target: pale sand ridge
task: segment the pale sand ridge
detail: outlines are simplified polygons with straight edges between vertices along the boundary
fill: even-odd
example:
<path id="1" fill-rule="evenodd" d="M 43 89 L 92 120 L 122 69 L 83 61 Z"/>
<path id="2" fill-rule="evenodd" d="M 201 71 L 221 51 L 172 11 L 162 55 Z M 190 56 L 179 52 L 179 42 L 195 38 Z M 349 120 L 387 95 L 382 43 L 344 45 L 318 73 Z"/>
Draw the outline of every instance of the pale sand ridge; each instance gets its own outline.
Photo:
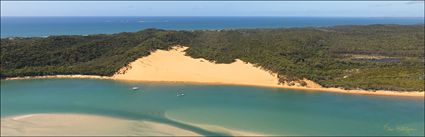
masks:
<path id="1" fill-rule="evenodd" d="M 33 114 L 29 115 L 1 118 L 1 136 L 51 136 L 58 135 L 62 136 L 66 135 L 79 136 L 155 136 L 201 136 L 199 134 L 173 126 L 165 124 L 147 121 L 139 121 L 102 116 L 79 114 Z"/>

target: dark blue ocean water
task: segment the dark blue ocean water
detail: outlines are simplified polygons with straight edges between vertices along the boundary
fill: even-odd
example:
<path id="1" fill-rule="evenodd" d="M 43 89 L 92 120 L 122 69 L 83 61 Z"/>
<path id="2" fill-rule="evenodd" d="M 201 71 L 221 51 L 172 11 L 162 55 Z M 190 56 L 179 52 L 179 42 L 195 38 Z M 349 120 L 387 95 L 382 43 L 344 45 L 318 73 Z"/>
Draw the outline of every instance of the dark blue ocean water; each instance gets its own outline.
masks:
<path id="1" fill-rule="evenodd" d="M 324 26 L 347 25 L 387 24 L 424 24 L 424 18 L 350 18 L 340 17 L 336 18 L 326 17 L 1 17 L 1 37 L 33 37 L 31 36 L 41 37 L 53 35 L 82 35 L 106 33 L 106 34 L 122 32 L 133 32 L 148 28 L 155 28 L 175 30 L 189 30 L 212 29 L 227 29 L 250 28 L 276 28 L 299 27 L 317 27 Z"/>

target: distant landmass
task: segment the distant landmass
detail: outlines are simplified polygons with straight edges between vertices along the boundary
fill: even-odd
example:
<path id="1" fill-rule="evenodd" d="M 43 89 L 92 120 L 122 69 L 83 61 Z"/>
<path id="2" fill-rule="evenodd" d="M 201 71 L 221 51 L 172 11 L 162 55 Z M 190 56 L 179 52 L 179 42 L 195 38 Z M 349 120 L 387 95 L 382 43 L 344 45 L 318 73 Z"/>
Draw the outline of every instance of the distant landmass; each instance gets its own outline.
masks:
<path id="1" fill-rule="evenodd" d="M 361 25 L 384 24 L 415 25 L 424 23 L 423 17 L 278 17 L 251 17 L 253 16 L 245 17 L 241 16 L 227 17 L 218 16 L 212 17 L 176 17 L 168 16 L 158 17 L 118 16 L 107 17 L 101 16 L 79 17 L 66 17 L 61 16 L 55 17 L 17 17 L 1 16 L 1 38 L 12 37 L 45 37 L 55 35 L 80 35 L 103 34 L 108 34 L 124 32 L 135 32 L 144 29 L 153 28 L 169 30 L 212 30 L 227 29 L 272 28 L 314 27 L 325 27 L 341 25 Z"/>
<path id="2" fill-rule="evenodd" d="M 276 75 L 278 83 L 285 84 L 293 84 L 306 85 L 305 80 L 311 80 L 324 87 L 340 87 L 346 89 L 384 90 L 401 91 L 424 91 L 424 24 L 419 25 L 364 25 L 321 27 L 289 28 L 257 29 L 193 30 L 176 30 L 146 29 L 141 31 L 112 34 L 101 34 L 84 36 L 78 35 L 50 36 L 45 38 L 37 37 L 24 38 L 17 37 L 1 38 L 1 78 L 7 78 L 29 76 L 66 75 L 89 75 L 112 76 L 120 72 L 132 62 L 140 58 L 145 57 L 158 50 L 172 50 L 177 44 L 186 47 L 185 55 L 194 58 L 202 58 L 206 61 L 218 64 L 229 64 L 238 61 L 246 62 Z M 180 66 L 166 66 L 172 69 Z"/>

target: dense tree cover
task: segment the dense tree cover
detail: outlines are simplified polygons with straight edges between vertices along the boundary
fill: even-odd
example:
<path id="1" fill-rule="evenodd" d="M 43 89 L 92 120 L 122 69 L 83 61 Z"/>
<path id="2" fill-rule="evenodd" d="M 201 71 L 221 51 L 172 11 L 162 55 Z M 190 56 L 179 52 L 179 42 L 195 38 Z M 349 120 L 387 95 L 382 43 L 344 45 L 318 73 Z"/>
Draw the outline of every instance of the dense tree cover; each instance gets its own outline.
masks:
<path id="1" fill-rule="evenodd" d="M 180 31 L 149 29 L 133 33 L 121 33 L 109 35 L 71 36 L 52 36 L 45 38 L 9 38 L 1 39 L 1 77 L 31 76 L 65 74 L 84 74 L 108 76 L 113 75 L 117 70 L 138 58 L 149 55 L 151 51 L 158 49 L 167 49 L 177 44 L 190 47 L 187 51 L 187 55 L 196 58 L 203 58 L 218 63 L 230 63 L 237 59 L 252 63 L 264 69 L 278 73 L 281 82 L 288 82 L 305 78 L 313 80 L 326 87 L 341 87 L 349 89 L 367 89 L 404 90 L 408 91 L 417 90 L 424 91 L 424 25 L 370 25 L 368 26 L 344 26 L 313 28 L 264 29 L 217 30 L 193 31 Z"/>

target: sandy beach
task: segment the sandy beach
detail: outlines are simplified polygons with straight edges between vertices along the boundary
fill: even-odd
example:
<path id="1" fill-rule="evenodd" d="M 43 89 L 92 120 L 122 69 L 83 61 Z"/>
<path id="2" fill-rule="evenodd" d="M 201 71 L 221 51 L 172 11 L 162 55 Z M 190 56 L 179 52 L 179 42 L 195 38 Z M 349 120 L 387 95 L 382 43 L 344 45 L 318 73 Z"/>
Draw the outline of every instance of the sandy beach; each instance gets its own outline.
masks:
<path id="1" fill-rule="evenodd" d="M 1 136 L 24 136 L 28 135 L 35 136 L 69 135 L 76 136 L 74 135 L 88 136 L 93 135 L 100 136 L 177 136 L 201 136 L 199 134 L 176 127 L 160 123 L 145 121 L 140 121 L 116 118 L 96 115 L 76 114 L 32 114 L 28 115 L 25 115 L 1 118 Z"/>
<path id="2" fill-rule="evenodd" d="M 48 75 L 46 76 L 32 76 L 18 77 L 6 78 L 6 80 L 16 80 L 33 79 L 37 79 L 54 78 L 76 78 L 93 79 L 111 79 L 111 77 L 104 76 L 90 75 Z"/>
<path id="3" fill-rule="evenodd" d="M 359 89 L 357 90 L 347 90 L 340 88 L 325 88 L 310 80 L 304 79 L 303 81 L 308 85 L 302 86 L 295 81 L 291 86 L 286 83 L 284 84 L 279 84 L 278 81 L 277 74 L 259 68 L 250 63 L 244 62 L 238 59 L 234 62 L 229 64 L 217 64 L 201 58 L 195 59 L 185 55 L 185 50 L 189 47 L 176 46 L 169 50 L 158 50 L 145 57 L 140 58 L 131 63 L 127 66 L 120 69 L 116 74 L 111 77 L 87 75 L 62 75 L 46 76 L 26 77 L 6 78 L 11 80 L 16 79 L 47 78 L 83 78 L 104 79 L 108 79 L 128 81 L 166 82 L 178 82 L 193 83 L 208 84 L 233 85 L 256 86 L 293 89 L 302 90 L 331 92 L 352 94 L 367 95 L 399 96 L 416 97 L 424 97 L 424 92 L 416 91 L 407 92 L 379 90 L 371 91 Z"/>
<path id="4" fill-rule="evenodd" d="M 203 136 L 194 132 L 169 125 L 150 121 L 141 121 L 117 118 L 97 115 L 79 114 L 57 113 L 43 113 L 39 114 L 31 114 L 14 116 L 1 118 L 1 136 L 53 136 L 57 135 L 64 136 L 93 136 L 91 135 L 100 136 Z M 196 124 L 173 119 L 167 116 L 167 118 L 207 130 L 222 133 L 224 133 L 235 136 L 266 136 L 263 134 L 257 133 L 226 128 L 216 125 Z"/>

